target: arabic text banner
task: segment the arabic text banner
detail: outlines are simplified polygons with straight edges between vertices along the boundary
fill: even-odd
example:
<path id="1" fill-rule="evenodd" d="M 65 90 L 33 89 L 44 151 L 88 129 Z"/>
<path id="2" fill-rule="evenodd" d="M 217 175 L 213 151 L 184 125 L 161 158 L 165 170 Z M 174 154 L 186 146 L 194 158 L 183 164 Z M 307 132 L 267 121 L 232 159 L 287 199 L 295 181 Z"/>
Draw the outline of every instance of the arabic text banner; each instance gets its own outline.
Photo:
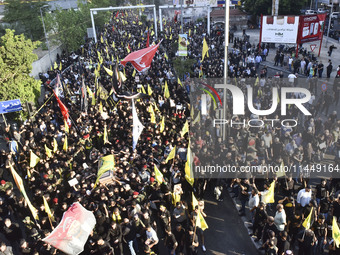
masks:
<path id="1" fill-rule="evenodd" d="M 262 16 L 261 28 L 262 32 L 261 37 L 261 42 L 270 43 L 296 43 L 297 39 L 299 20 L 299 16 Z"/>
<path id="2" fill-rule="evenodd" d="M 316 14 L 314 15 L 306 15 L 300 16 L 299 25 L 298 39 L 298 43 L 302 43 L 320 40 L 322 37 L 324 28 L 324 24 L 326 16 L 326 14 Z"/>
<path id="3" fill-rule="evenodd" d="M 51 245 L 67 254 L 71 255 L 75 255 L 79 254 L 84 250 L 84 246 L 87 240 L 89 235 L 93 229 L 96 223 L 96 220 L 92 212 L 85 209 L 80 203 L 76 202 L 71 205 L 69 209 L 65 212 L 61 221 L 59 224 L 48 237 L 44 238 L 43 241 Z"/>

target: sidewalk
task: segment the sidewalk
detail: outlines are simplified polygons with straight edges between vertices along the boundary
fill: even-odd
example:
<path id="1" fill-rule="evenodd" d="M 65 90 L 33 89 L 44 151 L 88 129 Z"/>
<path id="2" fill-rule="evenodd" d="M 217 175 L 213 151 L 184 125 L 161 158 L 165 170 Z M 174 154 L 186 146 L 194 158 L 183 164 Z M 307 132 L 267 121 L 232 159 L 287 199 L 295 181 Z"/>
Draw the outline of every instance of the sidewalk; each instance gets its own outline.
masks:
<path id="1" fill-rule="evenodd" d="M 308 51 L 306 52 L 311 52 L 310 45 L 316 45 L 316 46 L 313 52 L 318 61 L 322 61 L 324 65 L 324 69 L 323 76 L 320 80 L 329 84 L 333 84 L 334 78 L 336 73 L 336 69 L 340 64 L 340 43 L 336 40 L 329 37 L 327 47 L 325 47 L 327 38 L 328 37 L 324 36 L 321 48 L 320 56 L 317 57 L 319 51 L 320 41 L 316 41 L 302 44 L 304 48 Z M 276 49 L 271 48 L 268 55 L 266 59 L 267 61 L 262 62 L 263 65 L 267 65 L 270 68 L 279 71 L 283 71 L 288 74 L 289 74 L 288 68 L 282 67 L 274 66 L 274 58 L 276 53 Z M 250 43 L 257 45 L 259 42 L 260 29 L 254 29 L 252 30 L 246 30 L 246 34 L 250 36 Z M 329 80 L 326 79 L 326 68 L 328 64 L 328 59 L 331 59 L 333 67 L 333 70 L 331 74 L 331 79 Z M 328 55 L 328 50 L 329 46 L 335 44 L 333 45 L 338 49 L 334 49 L 330 58 Z M 242 37 L 242 31 L 235 32 L 235 37 Z M 277 48 L 279 44 L 275 44 L 276 48 Z M 294 44 L 290 44 L 293 48 Z M 301 54 L 298 56 L 301 57 Z"/>

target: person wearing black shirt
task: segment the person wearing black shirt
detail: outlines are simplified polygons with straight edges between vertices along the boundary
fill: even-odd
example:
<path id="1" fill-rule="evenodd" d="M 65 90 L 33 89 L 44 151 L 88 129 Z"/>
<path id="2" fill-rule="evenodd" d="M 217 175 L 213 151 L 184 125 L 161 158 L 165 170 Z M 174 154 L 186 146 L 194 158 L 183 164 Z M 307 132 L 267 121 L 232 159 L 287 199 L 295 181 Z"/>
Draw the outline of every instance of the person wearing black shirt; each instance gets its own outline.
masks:
<path id="1" fill-rule="evenodd" d="M 176 239 L 176 241 L 178 245 L 176 249 L 176 254 L 181 255 L 183 255 L 185 244 L 185 230 L 182 228 L 181 224 L 177 224 L 175 230 L 174 229 L 173 233 Z"/>
<path id="2" fill-rule="evenodd" d="M 320 204 L 320 200 L 323 199 L 324 199 L 328 198 L 329 194 L 328 188 L 326 184 L 327 184 L 327 181 L 324 179 L 323 179 L 320 184 L 319 183 L 316 187 L 316 200 L 318 205 Z"/>
<path id="3" fill-rule="evenodd" d="M 245 214 L 245 210 L 246 202 L 247 202 L 249 198 L 249 194 L 248 193 L 250 188 L 249 181 L 250 180 L 246 179 L 239 182 L 238 181 L 241 191 L 239 197 L 242 206 L 240 210 L 239 209 L 240 216 L 244 216 Z"/>
<path id="4" fill-rule="evenodd" d="M 284 254 L 290 248 L 290 244 L 288 240 L 288 233 L 285 231 L 282 232 L 281 231 L 278 237 L 278 241 L 277 243 L 278 253 L 276 254 L 280 255 Z"/>
<path id="5" fill-rule="evenodd" d="M 198 238 L 197 234 L 194 233 L 194 230 L 192 226 L 190 226 L 189 229 L 187 237 L 187 254 L 190 255 L 197 255 L 198 253 L 198 247 L 199 245 Z"/>
<path id="6" fill-rule="evenodd" d="M 312 254 L 312 250 L 314 245 L 315 245 L 316 240 L 317 240 L 314 233 L 311 229 L 306 229 L 308 230 L 302 230 L 298 235 L 299 247 L 299 251 L 298 255 L 308 255 Z"/>
<path id="7" fill-rule="evenodd" d="M 340 215 L 340 196 L 339 194 L 337 199 L 335 199 L 335 201 L 333 203 L 332 216 L 336 217 L 338 219 Z"/>
<path id="8" fill-rule="evenodd" d="M 256 211 L 254 217 L 253 234 L 256 238 L 256 240 L 260 239 L 262 236 L 262 232 L 268 218 L 267 213 L 265 210 L 265 206 L 263 202 L 260 202 L 258 208 L 257 206 Z"/>
<path id="9" fill-rule="evenodd" d="M 312 226 L 312 230 L 314 231 L 317 242 L 315 246 L 314 244 L 314 253 L 317 254 L 323 254 L 324 252 L 325 246 L 327 243 L 327 223 L 325 223 L 325 219 L 323 215 L 319 215 L 318 219 Z"/>
<path id="10" fill-rule="evenodd" d="M 105 241 L 109 243 L 112 248 L 113 246 L 114 252 L 114 253 L 118 255 L 118 254 L 122 255 L 123 254 L 122 237 L 122 233 L 120 225 L 119 225 L 114 221 L 112 221 L 111 226 L 111 227 L 108 231 L 106 236 Z"/>
<path id="11" fill-rule="evenodd" d="M 165 246 L 167 249 L 169 254 L 171 255 L 175 254 L 176 249 L 178 245 L 178 244 L 174 235 L 171 231 L 171 227 L 169 225 L 166 230 L 165 242 Z"/>

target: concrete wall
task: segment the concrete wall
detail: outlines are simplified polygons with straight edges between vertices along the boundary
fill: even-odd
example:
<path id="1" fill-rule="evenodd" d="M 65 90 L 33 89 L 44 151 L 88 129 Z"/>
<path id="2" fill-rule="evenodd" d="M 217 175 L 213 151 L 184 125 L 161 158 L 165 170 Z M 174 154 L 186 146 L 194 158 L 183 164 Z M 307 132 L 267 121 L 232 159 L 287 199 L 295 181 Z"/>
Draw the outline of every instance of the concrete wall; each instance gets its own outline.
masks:
<path id="1" fill-rule="evenodd" d="M 40 72 L 45 72 L 50 69 L 51 63 L 50 61 L 48 52 L 46 50 L 46 54 L 42 57 L 36 61 L 32 63 L 32 69 L 31 76 L 35 78 L 38 78 Z M 53 48 L 51 50 L 51 54 L 50 52 L 52 64 L 56 61 L 57 56 L 58 52 L 60 56 L 62 52 L 62 50 L 61 46 L 57 46 L 59 47 Z"/>

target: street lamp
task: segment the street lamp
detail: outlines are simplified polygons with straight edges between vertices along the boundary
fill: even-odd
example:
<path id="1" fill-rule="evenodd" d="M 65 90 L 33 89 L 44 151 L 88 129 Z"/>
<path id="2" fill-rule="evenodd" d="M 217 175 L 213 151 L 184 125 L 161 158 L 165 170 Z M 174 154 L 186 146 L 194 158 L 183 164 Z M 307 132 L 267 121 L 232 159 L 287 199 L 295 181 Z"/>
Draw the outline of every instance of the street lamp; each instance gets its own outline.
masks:
<path id="1" fill-rule="evenodd" d="M 332 0 L 331 10 L 329 16 L 329 22 L 327 32 L 327 37 L 325 47 L 327 48 L 328 41 L 329 37 L 329 33 L 330 29 L 332 16 L 333 14 L 333 10 L 334 4 L 338 4 L 339 2 L 339 0 Z"/>
<path id="2" fill-rule="evenodd" d="M 44 20 L 42 13 L 42 8 L 45 8 L 50 6 L 48 5 L 44 5 L 40 7 L 40 12 L 43 25 L 44 33 L 45 35 L 46 45 L 48 49 L 49 58 L 51 66 L 52 66 L 52 62 L 51 57 L 49 44 L 48 37 L 46 31 Z"/>

